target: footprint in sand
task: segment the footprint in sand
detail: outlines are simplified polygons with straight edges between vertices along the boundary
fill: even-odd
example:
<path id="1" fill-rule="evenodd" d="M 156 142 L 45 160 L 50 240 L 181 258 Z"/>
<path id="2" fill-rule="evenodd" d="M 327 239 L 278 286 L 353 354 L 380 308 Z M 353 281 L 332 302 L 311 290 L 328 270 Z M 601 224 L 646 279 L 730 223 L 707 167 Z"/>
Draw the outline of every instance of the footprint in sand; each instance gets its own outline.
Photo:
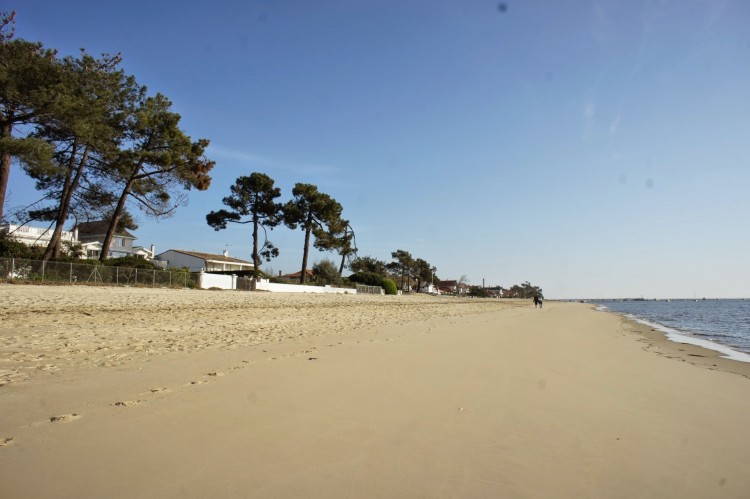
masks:
<path id="1" fill-rule="evenodd" d="M 139 404 L 143 401 L 137 400 L 133 401 L 120 401 L 110 404 L 110 405 L 122 407 L 131 407 Z"/>
<path id="2" fill-rule="evenodd" d="M 198 380 L 196 381 L 192 381 L 186 384 L 185 386 L 197 385 L 207 383 L 207 381 L 202 380 Z"/>
<path id="3" fill-rule="evenodd" d="M 72 414 L 67 414 L 63 415 L 55 416 L 49 418 L 50 422 L 69 422 L 73 420 L 77 419 L 81 417 L 81 415 L 76 413 L 70 413 Z"/>
<path id="4" fill-rule="evenodd" d="M 0 447 L 3 447 L 9 445 L 13 442 L 13 438 L 11 437 L 7 437 L 9 438 L 0 438 Z"/>
<path id="5" fill-rule="evenodd" d="M 217 377 L 220 376 L 224 376 L 224 373 L 220 372 L 211 372 L 206 374 L 208 375 L 207 376 Z"/>
<path id="6" fill-rule="evenodd" d="M 153 394 L 160 393 L 169 392 L 169 389 L 165 387 L 160 387 L 162 388 L 154 388 L 150 389 L 150 392 Z"/>

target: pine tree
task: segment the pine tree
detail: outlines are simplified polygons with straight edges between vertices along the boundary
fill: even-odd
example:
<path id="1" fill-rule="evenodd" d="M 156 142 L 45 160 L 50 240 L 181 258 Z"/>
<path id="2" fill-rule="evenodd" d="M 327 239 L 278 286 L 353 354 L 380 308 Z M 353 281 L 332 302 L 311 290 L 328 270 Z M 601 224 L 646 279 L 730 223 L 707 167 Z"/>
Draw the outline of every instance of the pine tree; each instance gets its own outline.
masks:
<path id="1" fill-rule="evenodd" d="M 120 192 L 116 205 L 111 215 L 109 228 L 103 244 L 100 260 L 104 261 L 107 257 L 111 242 L 129 198 L 134 199 L 139 207 L 149 215 L 157 218 L 170 215 L 187 200 L 187 195 L 179 191 L 192 189 L 205 190 L 209 187 L 211 179 L 209 174 L 215 163 L 203 156 L 209 141 L 205 139 L 194 141 L 179 128 L 180 115 L 170 111 L 171 103 L 162 93 L 141 101 L 133 113 L 125 133 L 125 141 L 107 174 L 112 182 L 119 186 Z"/>
<path id="2" fill-rule="evenodd" d="M 229 208 L 210 212 L 206 217 L 207 223 L 217 231 L 226 228 L 228 222 L 243 224 L 252 224 L 254 277 L 258 276 L 261 258 L 270 261 L 272 257 L 278 256 L 278 250 L 268 239 L 266 234 L 264 244 L 259 247 L 259 238 L 258 229 L 262 228 L 266 232 L 266 228 L 271 229 L 281 222 L 282 205 L 273 201 L 281 195 L 280 189 L 274 186 L 274 180 L 262 173 L 255 172 L 248 176 L 244 176 L 237 178 L 234 185 L 230 187 L 231 195 L 222 199 L 222 203 Z"/>
<path id="3" fill-rule="evenodd" d="M 304 284 L 307 267 L 311 236 L 314 238 L 314 246 L 321 251 L 333 250 L 332 241 L 335 235 L 343 231 L 343 220 L 341 219 L 342 207 L 337 201 L 326 194 L 319 192 L 316 186 L 311 184 L 297 183 L 292 191 L 293 197 L 284 207 L 284 221 L 289 228 L 295 229 L 299 226 L 305 234 L 300 282 Z"/>
<path id="4" fill-rule="evenodd" d="M 0 221 L 4 220 L 4 211 L 7 186 L 9 181 L 12 159 L 16 158 L 23 162 L 28 161 L 40 164 L 50 161 L 52 150 L 43 140 L 30 137 L 30 133 L 36 128 L 39 118 L 49 113 L 57 98 L 62 81 L 59 65 L 53 50 L 46 49 L 39 43 L 34 43 L 22 40 L 11 40 L 12 35 L 4 34 L 9 30 L 5 29 L 0 38 Z M 3 14 L 3 28 L 7 28 L 8 23 L 12 23 L 12 17 Z M 21 129 L 22 136 L 14 136 L 14 131 Z"/>

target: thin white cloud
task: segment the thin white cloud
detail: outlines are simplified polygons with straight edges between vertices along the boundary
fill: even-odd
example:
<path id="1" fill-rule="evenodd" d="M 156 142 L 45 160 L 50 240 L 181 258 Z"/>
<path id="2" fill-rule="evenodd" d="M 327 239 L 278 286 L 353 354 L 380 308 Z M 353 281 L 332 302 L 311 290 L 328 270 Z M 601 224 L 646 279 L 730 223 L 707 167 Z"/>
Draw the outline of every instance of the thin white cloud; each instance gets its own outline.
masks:
<path id="1" fill-rule="evenodd" d="M 291 172 L 297 174 L 303 174 L 328 175 L 338 173 L 339 169 L 334 166 L 310 163 L 302 163 L 276 158 L 230 149 L 214 145 L 209 146 L 209 155 L 218 160 L 222 159 L 238 161 L 246 164 L 251 168 L 276 169 Z"/>

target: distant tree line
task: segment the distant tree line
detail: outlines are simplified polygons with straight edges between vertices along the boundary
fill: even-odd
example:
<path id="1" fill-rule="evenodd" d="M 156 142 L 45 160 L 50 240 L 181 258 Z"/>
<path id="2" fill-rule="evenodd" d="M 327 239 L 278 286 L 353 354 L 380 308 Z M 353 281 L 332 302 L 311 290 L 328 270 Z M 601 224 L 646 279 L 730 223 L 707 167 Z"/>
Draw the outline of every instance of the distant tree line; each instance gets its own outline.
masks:
<path id="1" fill-rule="evenodd" d="M 34 180 L 41 197 L 38 201 L 15 211 L 12 216 L 21 222 L 48 221 L 53 229 L 51 240 L 42 254 L 42 260 L 57 259 L 64 250 L 61 238 L 64 224 L 71 218 L 77 221 L 104 220 L 109 222 L 100 257 L 101 262 L 107 259 L 111 241 L 118 230 L 137 228 L 131 209 L 135 205 L 149 217 L 168 217 L 187 200 L 186 189 L 206 190 L 211 182 L 210 172 L 215 164 L 203 155 L 210 141 L 204 139 L 192 140 L 179 126 L 181 116 L 171 110 L 172 103 L 162 94 L 148 95 L 147 89 L 120 68 L 121 56 L 104 54 L 97 58 L 83 51 L 77 56 L 58 57 L 56 50 L 44 48 L 42 44 L 13 38 L 13 14 L 0 14 L 0 220 L 6 220 L 5 199 L 12 161 L 18 161 L 25 173 Z"/>
<path id="2" fill-rule="evenodd" d="M 530 299 L 536 296 L 543 298 L 543 293 L 541 288 L 537 286 L 533 286 L 530 282 L 526 281 L 519 285 L 517 284 L 510 287 L 505 294 L 506 297 L 515 298 L 525 298 Z"/>
<path id="3" fill-rule="evenodd" d="M 426 290 L 428 284 L 440 283 L 437 274 L 437 268 L 422 258 L 415 258 L 406 250 L 399 249 L 391 253 L 392 261 L 388 262 L 369 256 L 358 257 L 352 260 L 349 267 L 354 274 L 349 278 L 354 281 L 362 275 L 372 274 L 391 279 L 398 284 L 398 288 L 404 291 L 412 290 L 419 292 Z"/>

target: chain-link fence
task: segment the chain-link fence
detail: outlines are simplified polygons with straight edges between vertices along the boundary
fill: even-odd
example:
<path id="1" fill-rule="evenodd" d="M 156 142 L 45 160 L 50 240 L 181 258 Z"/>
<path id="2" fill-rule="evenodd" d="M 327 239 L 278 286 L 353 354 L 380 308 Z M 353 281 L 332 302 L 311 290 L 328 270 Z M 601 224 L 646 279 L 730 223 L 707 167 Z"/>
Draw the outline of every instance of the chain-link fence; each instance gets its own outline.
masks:
<path id="1" fill-rule="evenodd" d="M 69 262 L 50 262 L 13 258 L 0 258 L 0 281 L 10 282 L 14 281 L 44 283 L 95 284 L 152 287 L 197 288 L 197 276 L 188 272 L 132 268 L 82 264 Z"/>

